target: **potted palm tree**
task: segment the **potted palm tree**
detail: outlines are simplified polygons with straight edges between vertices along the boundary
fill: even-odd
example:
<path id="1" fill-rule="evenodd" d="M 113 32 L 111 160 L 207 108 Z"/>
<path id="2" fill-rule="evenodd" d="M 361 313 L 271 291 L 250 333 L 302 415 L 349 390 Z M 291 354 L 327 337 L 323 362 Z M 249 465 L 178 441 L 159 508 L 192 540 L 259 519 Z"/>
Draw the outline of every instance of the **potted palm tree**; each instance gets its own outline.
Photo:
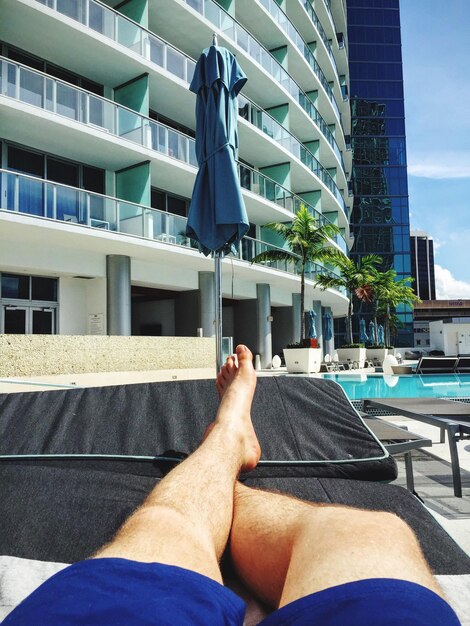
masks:
<path id="1" fill-rule="evenodd" d="M 360 367 L 364 366 L 366 355 L 366 350 L 363 344 L 354 344 L 352 326 L 353 304 L 353 295 L 360 300 L 366 301 L 370 296 L 371 271 L 383 260 L 378 256 L 373 254 L 362 257 L 358 265 L 355 261 L 336 250 L 332 250 L 329 260 L 336 266 L 337 276 L 331 275 L 323 275 L 317 276 L 316 283 L 321 289 L 334 288 L 345 288 L 349 297 L 347 320 L 347 344 L 337 350 L 340 361 L 357 361 Z"/>
<path id="2" fill-rule="evenodd" d="M 252 262 L 279 261 L 290 263 L 299 267 L 301 280 L 300 301 L 300 331 L 299 344 L 295 347 L 284 348 L 284 354 L 288 371 L 293 372 L 315 372 L 320 370 L 321 358 L 321 348 L 305 347 L 305 276 L 308 266 L 312 263 L 319 261 L 327 261 L 333 258 L 333 252 L 340 252 L 331 245 L 331 240 L 340 232 L 338 227 L 329 222 L 321 223 L 314 217 L 306 206 L 302 205 L 291 223 L 268 223 L 266 227 L 281 236 L 286 246 L 286 249 L 267 250 L 255 256 Z"/>

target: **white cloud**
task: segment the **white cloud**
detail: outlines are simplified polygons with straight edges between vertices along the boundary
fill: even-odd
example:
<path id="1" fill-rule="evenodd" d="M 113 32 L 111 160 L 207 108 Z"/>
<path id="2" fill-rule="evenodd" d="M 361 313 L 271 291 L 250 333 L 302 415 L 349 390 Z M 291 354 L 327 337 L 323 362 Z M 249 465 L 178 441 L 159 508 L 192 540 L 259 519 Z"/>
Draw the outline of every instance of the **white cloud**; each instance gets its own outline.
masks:
<path id="1" fill-rule="evenodd" d="M 417 162 L 408 164 L 408 174 L 411 176 L 435 179 L 455 179 L 470 178 L 470 159 L 466 160 L 461 157 L 460 161 L 453 164 L 448 162 L 442 162 L 443 160 L 441 156 L 440 158 L 433 162 Z"/>
<path id="2" fill-rule="evenodd" d="M 435 267 L 435 272 L 436 294 L 437 299 L 470 299 L 470 283 L 456 279 L 451 273 L 450 271 L 436 264 Z"/>
<path id="3" fill-rule="evenodd" d="M 455 150 L 449 149 L 441 152 L 429 151 L 424 151 L 420 149 L 414 150 L 409 147 L 408 152 L 408 171 L 409 175 L 419 177 L 441 179 L 453 179 L 470 178 L 470 152 L 467 150 Z"/>

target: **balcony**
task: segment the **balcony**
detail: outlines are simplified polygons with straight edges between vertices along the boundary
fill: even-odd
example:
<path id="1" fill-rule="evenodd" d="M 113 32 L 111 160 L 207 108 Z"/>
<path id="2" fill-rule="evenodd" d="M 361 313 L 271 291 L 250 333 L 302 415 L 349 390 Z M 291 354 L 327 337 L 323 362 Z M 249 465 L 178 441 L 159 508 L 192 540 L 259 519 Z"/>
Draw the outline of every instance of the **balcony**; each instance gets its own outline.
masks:
<path id="1" fill-rule="evenodd" d="M 300 104 L 300 94 L 305 95 L 299 86 L 290 75 L 262 44 L 258 41 L 220 6 L 213 0 L 185 0 L 189 6 L 216 26 L 223 34 L 234 42 L 259 64 L 263 67 L 266 72 L 286 89 Z M 309 49 L 296 30 L 291 25 L 296 34 L 297 43 L 296 47 L 302 45 L 302 53 L 322 86 L 340 125 L 341 123 L 341 114 L 330 86 Z"/>
<path id="2" fill-rule="evenodd" d="M 167 212 L 134 203 L 6 170 L 0 170 L 0 183 L 2 203 L 1 209 L 6 212 L 11 212 L 88 228 L 102 230 L 192 249 L 197 249 L 197 244 L 185 236 L 187 219 Z M 238 255 L 234 258 L 250 263 L 258 253 L 277 247 L 259 240 L 245 237 L 241 243 Z M 292 254 L 292 262 L 264 262 L 263 265 L 272 269 L 299 275 L 299 258 Z M 309 276 L 313 281 L 317 273 L 333 273 L 317 264 L 313 264 L 309 269 Z"/>
<path id="3" fill-rule="evenodd" d="M 336 110 L 339 118 L 339 111 L 333 89 L 325 75 L 321 65 L 326 63 L 329 70 L 336 78 L 339 86 L 339 76 L 329 42 L 318 20 L 316 22 L 312 20 L 316 32 L 315 36 L 322 40 L 325 46 L 325 50 L 321 49 L 321 62 L 312 53 L 307 43 L 311 34 L 311 28 L 306 40 L 275 0 L 257 0 L 259 7 L 263 7 L 269 14 L 278 28 L 287 36 L 299 55 L 308 65 L 322 86 Z M 239 0 L 236 4 L 236 11 L 242 23 L 245 19 L 248 26 L 259 39 L 270 42 L 270 48 L 286 44 L 285 37 L 275 36 L 272 24 L 267 21 L 264 12 L 258 9 L 260 18 L 256 15 L 257 7 L 251 0 Z M 291 56 L 289 60 L 289 72 L 293 75 L 300 76 L 301 68 L 299 63 L 295 63 L 296 70 L 293 65 L 295 58 Z M 323 31 L 324 38 L 320 32 Z"/>
<path id="4" fill-rule="evenodd" d="M 123 46 L 171 74 L 172 76 L 185 82 L 190 82 L 194 71 L 195 61 L 170 44 L 119 13 L 95 0 L 79 0 L 72 4 L 57 0 L 37 0 L 37 2 L 89 28 L 93 31 Z M 291 86 L 291 94 L 303 110 L 315 124 L 333 149 L 339 160 L 341 153 L 328 125 L 310 100 L 269 53 L 266 50 L 262 60 L 264 65 L 273 65 L 272 74 L 282 86 Z M 188 105 L 184 108 L 178 107 L 178 111 L 183 117 L 183 123 L 191 125 L 187 115 Z M 151 98 L 157 97 L 157 92 L 154 87 L 154 82 L 151 82 Z M 309 131 L 302 124 L 298 131 L 304 134 Z M 128 79 L 128 75 L 115 79 L 124 82 Z M 172 91 L 168 93 L 168 98 L 177 97 Z M 94 77 L 100 81 L 104 80 L 103 75 Z M 114 60 L 114 72 L 119 71 Z M 161 112 L 171 116 L 170 110 Z M 159 97 L 161 97 L 161 86 L 159 82 Z M 111 64 L 111 58 L 105 61 Z M 12 21 L 11 28 L 16 26 Z M 294 123 L 299 124 L 300 119 Z"/>
<path id="5" fill-rule="evenodd" d="M 43 73 L 0 56 L 0 93 L 5 96 L 83 124 L 139 145 L 197 168 L 194 140 L 186 135 L 111 101 L 51 77 Z M 259 108 L 257 114 L 264 132 L 273 138 L 275 129 L 280 144 L 300 160 L 327 187 L 346 215 L 346 205 L 340 191 L 332 178 L 305 146 L 299 142 L 290 133 Z"/>

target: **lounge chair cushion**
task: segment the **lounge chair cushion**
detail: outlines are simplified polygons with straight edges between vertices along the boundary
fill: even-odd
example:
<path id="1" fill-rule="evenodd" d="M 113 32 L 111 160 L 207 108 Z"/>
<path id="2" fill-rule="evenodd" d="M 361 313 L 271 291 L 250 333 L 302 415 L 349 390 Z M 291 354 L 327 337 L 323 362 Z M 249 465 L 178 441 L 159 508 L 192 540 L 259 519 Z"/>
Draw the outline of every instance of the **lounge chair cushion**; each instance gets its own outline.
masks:
<path id="1" fill-rule="evenodd" d="M 178 450 L 187 454 L 196 448 L 217 410 L 218 400 L 212 380 L 170 382 L 0 395 L 0 407 L 2 434 L 0 441 L 0 455 L 120 455 L 152 458 L 169 450 Z M 346 477 L 368 480 L 393 480 L 396 476 L 396 465 L 365 425 L 338 384 L 332 381 L 301 377 L 269 377 L 259 379 L 252 412 L 253 421 L 263 450 L 263 461 L 286 461 L 298 463 L 287 468 L 273 464 L 257 469 L 257 475 L 270 476 L 280 475 Z"/>

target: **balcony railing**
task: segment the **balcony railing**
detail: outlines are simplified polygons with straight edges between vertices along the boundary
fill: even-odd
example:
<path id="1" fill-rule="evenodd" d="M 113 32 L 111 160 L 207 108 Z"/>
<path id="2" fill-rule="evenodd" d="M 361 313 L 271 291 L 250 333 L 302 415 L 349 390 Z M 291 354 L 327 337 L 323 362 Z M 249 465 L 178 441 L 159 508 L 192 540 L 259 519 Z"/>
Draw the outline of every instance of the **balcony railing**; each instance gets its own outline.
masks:
<path id="1" fill-rule="evenodd" d="M 28 215 L 120 233 L 191 248 L 197 248 L 197 244 L 185 236 L 187 219 L 164 211 L 65 185 L 6 170 L 0 168 L 1 209 Z M 259 240 L 246 237 L 241 242 L 238 258 L 244 261 L 251 262 L 258 253 L 277 247 Z M 295 274 L 299 273 L 297 257 L 292 255 L 293 262 L 266 262 L 262 264 L 275 269 Z M 317 274 L 330 271 L 316 264 L 312 271 Z"/>
<path id="2" fill-rule="evenodd" d="M 272 77 L 288 91 L 291 95 L 304 108 L 302 101 L 304 97 L 311 102 L 299 86 L 277 60 L 272 56 L 270 52 L 221 7 L 213 0 L 185 0 L 188 5 L 211 22 L 229 38 L 237 44 L 251 57 Z M 317 75 L 325 90 L 339 121 L 341 120 L 341 115 L 333 93 L 328 82 L 322 73 Z M 311 55 L 312 59 L 306 58 L 315 73 L 315 67 L 322 72 L 306 44 L 304 55 Z"/>
<path id="3" fill-rule="evenodd" d="M 257 127 L 300 159 L 301 147 L 308 152 L 310 152 L 298 139 L 269 114 L 243 95 L 239 94 L 238 99 L 239 115 Z M 334 139 L 330 143 L 341 165 L 344 173 L 344 162 L 340 151 Z M 327 171 L 323 168 L 326 179 L 331 178 L 331 182 L 335 183 Z M 320 163 L 318 167 L 322 168 Z M 312 157 L 316 160 L 312 154 Z"/>
<path id="4" fill-rule="evenodd" d="M 310 18 L 321 38 L 325 46 L 329 56 L 336 71 L 337 75 L 339 79 L 339 74 L 338 69 L 331 45 L 330 41 L 315 11 L 313 6 L 309 0 L 299 0 L 299 2 L 304 8 Z"/>
<path id="5" fill-rule="evenodd" d="M 195 62 L 176 48 L 125 16 L 105 5 L 95 0 L 75 0 L 71 2 L 67 0 L 36 0 L 42 4 L 88 27 L 96 32 L 133 51 L 187 82 L 191 81 L 194 72 Z"/>
<path id="6" fill-rule="evenodd" d="M 59 0 L 36 0 L 39 2 L 77 21 L 104 36 L 128 48 L 177 77 L 189 83 L 194 73 L 195 61 L 170 44 L 121 14 L 95 0 L 78 0 L 73 4 Z M 269 53 L 264 48 L 263 61 L 267 65 L 270 57 L 273 64 L 277 65 L 278 72 L 274 70 L 270 73 L 276 81 L 281 83 L 285 88 L 287 83 L 292 89 L 290 93 L 317 126 L 330 144 L 339 158 L 341 154 L 329 126 L 308 97 Z M 285 78 L 281 81 L 279 71 Z"/>
<path id="7" fill-rule="evenodd" d="M 328 94 L 329 98 L 334 100 L 334 96 L 331 87 L 320 66 L 301 35 L 289 19 L 287 15 L 279 6 L 275 0 L 259 0 L 260 4 L 267 10 L 277 23 L 293 42 L 296 47 L 303 56 L 310 66 Z M 338 75 L 335 59 L 332 54 L 330 44 L 316 15 L 312 7 L 311 12 L 305 7 L 326 47 L 331 59 L 337 75 Z M 299 0 L 302 5 L 304 0 Z"/>
<path id="8" fill-rule="evenodd" d="M 0 56 L 0 94 L 93 127 L 196 167 L 195 141 L 186 135 L 167 126 L 135 112 L 128 108 L 49 76 L 43 73 Z M 263 111 L 258 109 L 263 128 L 263 120 L 279 127 L 278 133 L 282 133 L 277 140 L 302 161 L 330 190 L 344 210 L 345 204 L 341 194 L 330 174 L 320 164 L 310 152 L 285 129 Z"/>
<path id="9" fill-rule="evenodd" d="M 239 162 L 238 168 L 241 187 L 259 195 L 264 198 L 293 213 L 297 213 L 303 204 L 306 206 L 319 225 L 331 223 L 328 219 L 302 198 L 258 171 Z M 348 251 L 346 242 L 342 235 L 339 234 L 332 238 L 341 250 L 347 255 Z"/>
<path id="10" fill-rule="evenodd" d="M 309 64 L 329 95 L 330 99 L 334 97 L 331 87 L 322 70 L 302 36 L 289 19 L 287 15 L 279 6 L 275 0 L 259 0 L 260 4 L 266 9 L 282 29 L 290 38 Z M 312 6 L 308 0 L 299 0 L 300 4 L 304 7 L 308 14 L 320 37 L 324 43 L 338 78 L 339 79 L 336 63 L 332 52 L 330 43 L 318 18 Z"/>
<path id="11" fill-rule="evenodd" d="M 0 94 L 84 124 L 179 160 L 196 167 L 195 143 L 193 139 L 184 134 L 111 101 L 51 77 L 43 73 L 4 58 L 0 56 Z"/>

